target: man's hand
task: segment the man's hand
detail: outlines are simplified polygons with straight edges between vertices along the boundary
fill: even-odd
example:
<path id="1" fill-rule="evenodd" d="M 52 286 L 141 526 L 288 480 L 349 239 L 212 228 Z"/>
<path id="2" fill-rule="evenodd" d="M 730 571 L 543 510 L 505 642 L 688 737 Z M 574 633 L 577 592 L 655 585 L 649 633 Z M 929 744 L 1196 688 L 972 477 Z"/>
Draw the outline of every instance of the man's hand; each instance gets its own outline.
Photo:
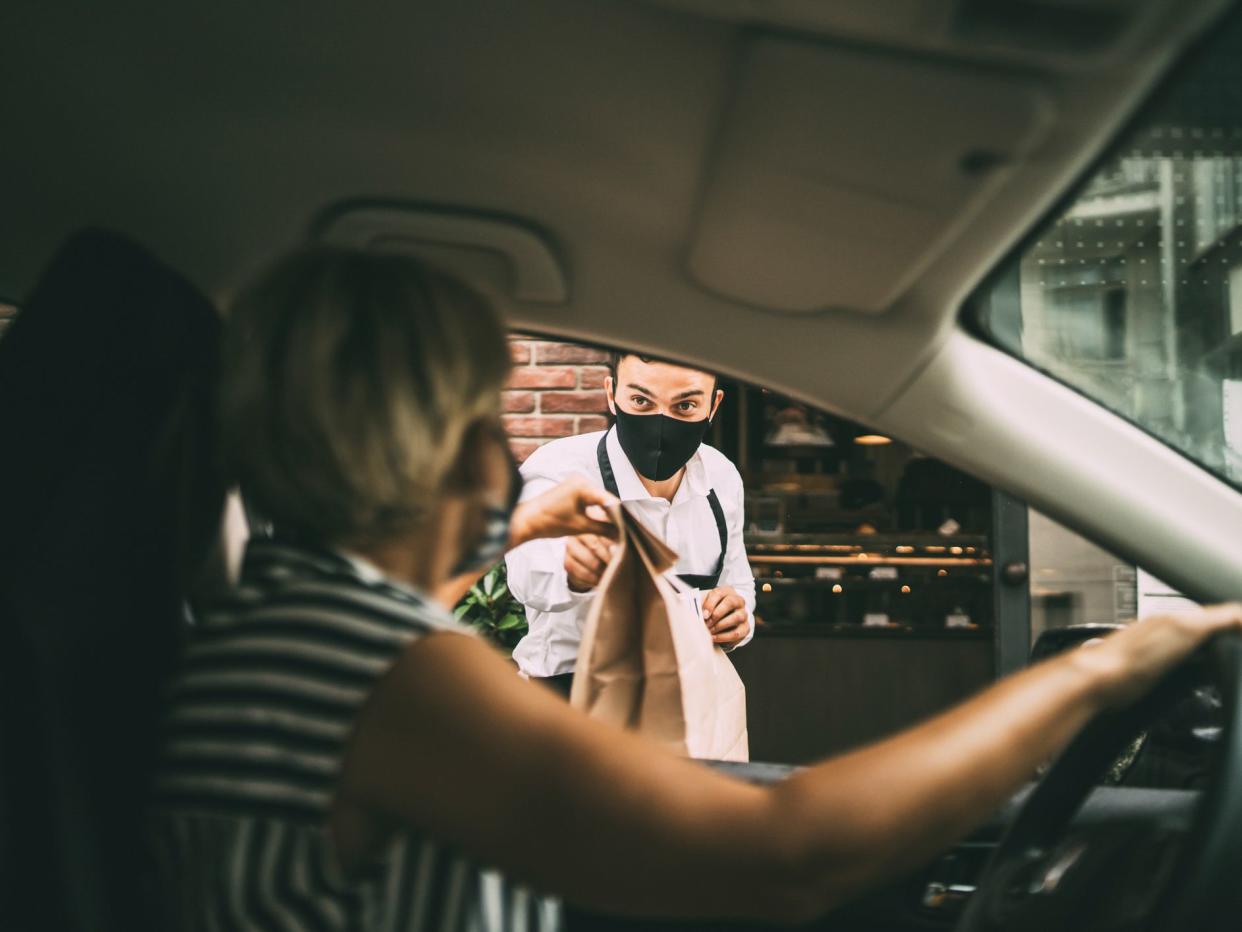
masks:
<path id="1" fill-rule="evenodd" d="M 703 601 L 703 617 L 715 644 L 724 647 L 736 645 L 745 638 L 749 631 L 748 614 L 744 599 L 732 586 L 722 586 L 714 589 L 707 593 Z"/>
<path id="2" fill-rule="evenodd" d="M 612 556 L 615 546 L 611 541 L 594 534 L 586 534 L 569 538 L 566 542 L 565 560 L 564 564 L 567 575 L 569 588 L 576 592 L 586 592 L 595 588 Z"/>
<path id="3" fill-rule="evenodd" d="M 515 508 L 511 523 L 511 546 L 516 546 L 534 539 L 586 534 L 607 538 L 616 538 L 617 530 L 608 517 L 606 509 L 617 502 L 616 498 L 594 485 L 584 476 L 574 474 L 547 491 L 520 504 Z"/>

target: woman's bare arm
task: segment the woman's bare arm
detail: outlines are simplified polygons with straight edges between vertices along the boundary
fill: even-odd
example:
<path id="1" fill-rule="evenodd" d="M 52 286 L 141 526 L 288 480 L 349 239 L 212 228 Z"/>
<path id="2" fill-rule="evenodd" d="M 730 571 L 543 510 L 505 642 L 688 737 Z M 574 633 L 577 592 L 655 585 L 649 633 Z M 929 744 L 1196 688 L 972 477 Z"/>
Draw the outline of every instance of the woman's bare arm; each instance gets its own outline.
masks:
<path id="1" fill-rule="evenodd" d="M 743 784 L 673 755 L 646 741 L 591 722 L 541 686 L 522 682 L 486 644 L 449 634 L 429 636 L 413 644 L 379 685 L 361 716 L 347 759 L 340 799 L 457 845 L 477 858 L 575 902 L 607 911 L 641 915 L 799 919 L 824 912 L 867 886 L 925 860 L 982 821 L 1101 708 L 1134 697 L 1214 631 L 1242 627 L 1242 607 L 1226 605 L 1191 617 L 1149 619 L 1092 646 L 1055 658 L 1008 678 L 963 704 L 895 737 L 814 766 L 769 789 Z"/>
<path id="2" fill-rule="evenodd" d="M 510 535 L 507 550 L 533 540 L 590 533 L 615 539 L 618 531 L 608 518 L 606 509 L 617 501 L 607 492 L 592 485 L 589 480 L 580 475 L 572 475 L 546 491 L 517 505 L 511 518 Z M 458 575 L 446 581 L 436 588 L 434 596 L 442 604 L 451 608 L 461 600 L 480 576 L 481 572 Z"/>

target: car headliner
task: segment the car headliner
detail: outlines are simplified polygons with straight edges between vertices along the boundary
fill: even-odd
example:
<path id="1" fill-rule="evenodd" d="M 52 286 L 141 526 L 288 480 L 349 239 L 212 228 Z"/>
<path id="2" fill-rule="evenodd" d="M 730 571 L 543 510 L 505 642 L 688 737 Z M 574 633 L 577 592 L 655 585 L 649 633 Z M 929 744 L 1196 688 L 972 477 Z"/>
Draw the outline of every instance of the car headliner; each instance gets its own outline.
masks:
<path id="1" fill-rule="evenodd" d="M 1094 1 L 1072 6 L 1102 14 L 1113 30 L 1092 44 L 1022 33 L 971 0 L 911 0 L 905 4 L 584 0 L 440 0 L 389 7 L 354 4 L 4 4 L 0 110 L 9 133 L 0 152 L 0 294 L 20 299 L 58 241 L 91 222 L 130 232 L 222 301 L 256 265 L 307 237 L 317 216 L 344 203 L 431 204 L 516 217 L 545 236 L 568 284 L 568 301 L 540 304 L 489 286 L 518 327 L 673 354 L 785 392 L 888 431 L 1016 492 L 1204 597 L 1238 595 L 1242 553 L 1229 529 L 1242 526 L 1242 496 L 1110 414 L 968 336 L 956 324 L 961 300 L 1088 166 L 1156 81 L 1227 5 L 1221 0 Z M 1023 8 L 1060 16 L 1071 4 L 1032 0 Z"/>

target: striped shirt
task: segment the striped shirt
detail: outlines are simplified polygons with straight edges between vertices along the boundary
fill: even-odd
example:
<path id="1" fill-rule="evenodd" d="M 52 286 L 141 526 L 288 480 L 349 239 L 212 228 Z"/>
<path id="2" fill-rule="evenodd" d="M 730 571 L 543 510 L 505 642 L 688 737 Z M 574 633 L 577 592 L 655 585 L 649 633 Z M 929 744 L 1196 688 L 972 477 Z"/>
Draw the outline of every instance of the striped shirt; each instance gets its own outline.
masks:
<path id="1" fill-rule="evenodd" d="M 352 725 L 373 686 L 413 639 L 435 630 L 464 631 L 440 605 L 414 590 L 391 583 L 368 567 L 331 551 L 257 538 L 247 548 L 240 584 L 231 597 L 196 624 L 172 690 L 160 763 L 155 778 L 151 841 L 168 915 L 161 927 L 178 932 L 205 930 L 365 930 L 369 932 L 549 929 L 559 924 L 557 904 L 512 887 L 430 839 L 400 833 L 381 860 L 360 876 L 346 877 L 339 867 L 327 824 Z"/>

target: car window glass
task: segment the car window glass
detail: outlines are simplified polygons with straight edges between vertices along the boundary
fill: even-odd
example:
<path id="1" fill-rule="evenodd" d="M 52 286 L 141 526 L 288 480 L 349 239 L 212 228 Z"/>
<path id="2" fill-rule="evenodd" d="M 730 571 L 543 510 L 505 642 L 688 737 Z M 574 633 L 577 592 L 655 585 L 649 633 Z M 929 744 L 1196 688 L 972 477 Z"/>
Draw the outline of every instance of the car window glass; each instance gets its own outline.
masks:
<path id="1" fill-rule="evenodd" d="M 1081 625 L 1109 625 L 1126 623 L 1137 615 L 1136 568 L 1032 508 L 1029 514 L 1030 551 L 1031 627 L 1032 645 L 1046 630 Z"/>
<path id="2" fill-rule="evenodd" d="M 1242 488 L 1242 17 L 1235 16 L 1202 54 L 1174 78 L 1072 200 L 988 284 L 975 300 L 984 328 L 1004 348 L 1118 412 L 1221 477 Z"/>
<path id="3" fill-rule="evenodd" d="M 706 440 L 735 466 L 743 481 L 742 541 L 754 577 L 758 631 L 753 641 L 729 655 L 747 687 L 752 758 L 797 764 L 892 733 L 978 690 L 997 675 L 994 491 L 983 483 L 893 438 L 764 388 L 721 379 L 725 395 Z M 504 399 L 505 423 L 518 458 L 564 438 L 605 429 L 611 424 L 604 389 L 611 354 L 596 347 L 537 335 L 515 334 L 510 338 L 514 368 Z M 495 640 L 510 647 L 525 633 L 527 620 L 499 577 L 486 580 L 461 611 L 463 619 L 490 629 Z M 1022 632 L 1021 657 L 1025 657 L 1025 609 L 1012 620 Z M 1025 534 L 1014 560 L 1026 561 Z"/>
<path id="4" fill-rule="evenodd" d="M 1106 633 L 1111 627 L 1154 614 L 1185 611 L 1197 605 L 1156 577 L 1100 547 L 1031 508 L 1029 513 L 1032 662 L 1066 650 L 1078 649 L 1087 641 Z M 1200 688 L 1177 699 L 1145 732 L 1139 733 L 1103 776 L 1103 783 L 1152 788 L 1193 788 L 1201 785 L 1207 770 L 1220 720 L 1219 697 L 1210 689 Z"/>

